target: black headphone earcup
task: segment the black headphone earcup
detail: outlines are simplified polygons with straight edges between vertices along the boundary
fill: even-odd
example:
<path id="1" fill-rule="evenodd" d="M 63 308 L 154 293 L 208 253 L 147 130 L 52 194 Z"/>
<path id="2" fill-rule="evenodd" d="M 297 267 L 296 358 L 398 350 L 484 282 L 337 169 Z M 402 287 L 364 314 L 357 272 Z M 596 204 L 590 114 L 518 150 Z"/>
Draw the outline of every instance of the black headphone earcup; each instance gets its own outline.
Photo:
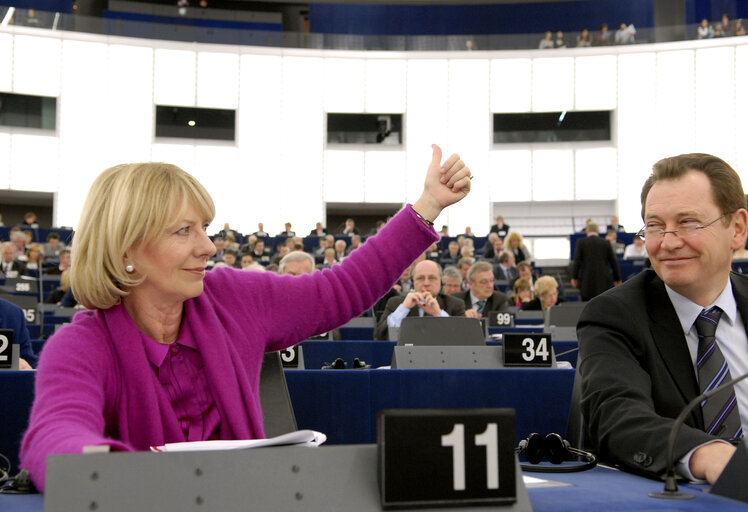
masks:
<path id="1" fill-rule="evenodd" d="M 537 433 L 532 433 L 526 440 L 526 445 L 524 450 L 524 454 L 527 461 L 532 464 L 539 464 L 543 459 L 543 437 Z"/>
<path id="2" fill-rule="evenodd" d="M 547 460 L 553 464 L 560 464 L 564 461 L 569 459 L 570 455 L 568 449 L 568 442 L 563 439 L 558 433 L 549 433 L 543 440 L 543 452 L 546 460 Z"/>

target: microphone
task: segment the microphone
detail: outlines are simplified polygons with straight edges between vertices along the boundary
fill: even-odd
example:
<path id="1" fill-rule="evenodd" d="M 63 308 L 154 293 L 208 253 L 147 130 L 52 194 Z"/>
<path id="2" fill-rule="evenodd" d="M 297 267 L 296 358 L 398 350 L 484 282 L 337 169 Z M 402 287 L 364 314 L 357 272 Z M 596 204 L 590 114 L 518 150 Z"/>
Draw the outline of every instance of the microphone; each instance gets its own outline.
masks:
<path id="1" fill-rule="evenodd" d="M 748 377 L 748 373 L 746 373 L 696 397 L 688 403 L 675 420 L 672 426 L 668 439 L 667 466 L 667 470 L 665 478 L 665 486 L 663 492 L 655 492 L 649 493 L 649 497 L 668 499 L 689 499 L 693 498 L 693 494 L 679 492 L 675 472 L 674 447 L 680 428 L 685 422 L 685 418 L 694 408 L 698 404 L 709 399 L 723 390 L 734 385 Z"/>

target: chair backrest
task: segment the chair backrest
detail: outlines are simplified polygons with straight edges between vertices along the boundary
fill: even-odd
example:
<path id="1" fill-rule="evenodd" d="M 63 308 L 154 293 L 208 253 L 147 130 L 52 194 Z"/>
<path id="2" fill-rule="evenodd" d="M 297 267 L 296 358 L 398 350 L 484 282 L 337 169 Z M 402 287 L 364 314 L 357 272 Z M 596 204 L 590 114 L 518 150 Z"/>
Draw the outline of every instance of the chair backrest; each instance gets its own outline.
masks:
<path id="1" fill-rule="evenodd" d="M 466 345 L 470 346 L 477 345 L 485 345 L 485 330 L 481 323 L 480 319 L 464 317 L 406 317 L 402 322 L 399 330 L 398 345 L 412 344 L 417 345 L 445 346 Z"/>
<path id="2" fill-rule="evenodd" d="M 569 327 L 576 326 L 578 319 L 587 303 L 578 301 L 572 301 L 568 302 L 564 302 L 550 308 L 546 317 L 545 323 L 545 327 L 547 330 L 550 326 L 565 327 Z"/>
<path id="3" fill-rule="evenodd" d="M 266 437 L 272 437 L 297 430 L 297 426 L 280 357 L 280 352 L 267 352 L 264 356 L 260 379 L 260 396 L 264 422 L 264 429 Z"/>

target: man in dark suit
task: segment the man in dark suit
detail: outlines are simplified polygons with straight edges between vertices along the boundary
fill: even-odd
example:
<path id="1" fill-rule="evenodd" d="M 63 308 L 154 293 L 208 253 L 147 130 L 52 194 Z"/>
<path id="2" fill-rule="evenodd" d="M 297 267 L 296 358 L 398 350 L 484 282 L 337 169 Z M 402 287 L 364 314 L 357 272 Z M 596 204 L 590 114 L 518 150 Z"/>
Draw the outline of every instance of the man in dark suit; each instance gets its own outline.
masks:
<path id="1" fill-rule="evenodd" d="M 491 311 L 499 311 L 511 305 L 506 297 L 503 293 L 494 290 L 494 276 L 493 267 L 490 263 L 483 261 L 478 261 L 471 266 L 467 273 L 467 278 L 470 289 L 451 295 L 463 301 L 466 312 L 465 316 L 473 318 L 487 317 Z"/>
<path id="2" fill-rule="evenodd" d="M 586 230 L 586 237 L 577 241 L 575 251 L 571 285 L 580 289 L 580 293 L 582 301 L 588 301 L 611 287 L 612 284 L 620 285 L 621 277 L 618 262 L 611 245 L 607 240 L 599 237 L 599 231 L 596 223 L 588 223 Z M 611 280 L 611 268 L 613 275 Z"/>
<path id="3" fill-rule="evenodd" d="M 4 242 L 2 245 L 2 257 L 0 261 L 0 275 L 9 278 L 14 278 L 25 275 L 26 267 L 24 263 L 15 258 L 16 250 L 14 244 L 11 242 Z"/>
<path id="4" fill-rule="evenodd" d="M 748 220 L 745 197 L 737 173 L 721 159 L 709 155 L 695 154 L 667 158 L 656 163 L 642 191 L 642 216 L 646 225 L 642 232 L 653 267 L 591 301 L 583 311 L 578 324 L 580 350 L 581 406 L 590 442 L 600 457 L 629 469 L 661 476 L 667 468 L 668 437 L 674 420 L 686 404 L 705 390 L 748 371 L 748 277 L 731 272 L 731 252 L 745 245 Z M 674 456 L 680 476 L 714 483 L 736 449 L 726 440 L 741 436 L 743 427 L 748 426 L 748 386 L 743 382 L 701 404 L 688 415 L 675 444 Z"/>
<path id="5" fill-rule="evenodd" d="M 504 223 L 503 216 L 496 216 L 496 223 L 490 229 L 490 233 L 496 233 L 503 239 L 509 233 L 510 226 Z"/>
<path id="6" fill-rule="evenodd" d="M 513 283 L 519 276 L 517 268 L 515 265 L 515 261 L 514 254 L 510 251 L 504 251 L 499 254 L 498 259 L 499 263 L 494 268 L 495 279 L 501 281 L 505 281 L 508 283 Z"/>
<path id="7" fill-rule="evenodd" d="M 465 308 L 462 302 L 453 297 L 441 293 L 441 269 L 438 264 L 430 260 L 425 260 L 417 263 L 413 271 L 413 291 L 404 295 L 395 296 L 389 299 L 374 332 L 374 340 L 388 340 L 388 327 L 399 327 L 404 317 L 421 316 L 465 316 Z"/>

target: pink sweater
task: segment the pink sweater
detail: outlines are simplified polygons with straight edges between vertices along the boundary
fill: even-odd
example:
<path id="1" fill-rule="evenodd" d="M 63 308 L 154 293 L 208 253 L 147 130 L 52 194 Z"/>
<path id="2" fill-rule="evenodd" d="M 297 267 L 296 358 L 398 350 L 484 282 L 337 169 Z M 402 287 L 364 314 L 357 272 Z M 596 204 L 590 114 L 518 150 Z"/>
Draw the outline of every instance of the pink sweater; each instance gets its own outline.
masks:
<path id="1" fill-rule="evenodd" d="M 411 262 L 439 237 L 420 221 L 407 206 L 376 235 L 334 268 L 297 277 L 219 268 L 206 274 L 204 291 L 199 297 L 186 301 L 182 329 L 190 329 L 198 346 L 221 417 L 220 437 L 226 440 L 264 437 L 259 395 L 259 376 L 264 352 L 282 349 L 317 333 L 328 331 L 361 314 L 383 296 Z M 84 446 L 108 444 L 116 451 L 148 450 L 149 446 L 184 440 L 184 435 L 169 400 L 149 362 L 144 347 L 144 334 L 139 331 L 123 307 L 119 305 L 106 310 L 87 311 L 77 314 L 71 324 L 62 329 L 46 343 L 36 377 L 35 398 L 28 428 L 21 445 L 21 466 L 29 470 L 34 484 L 43 492 L 47 454 L 80 453 Z"/>

